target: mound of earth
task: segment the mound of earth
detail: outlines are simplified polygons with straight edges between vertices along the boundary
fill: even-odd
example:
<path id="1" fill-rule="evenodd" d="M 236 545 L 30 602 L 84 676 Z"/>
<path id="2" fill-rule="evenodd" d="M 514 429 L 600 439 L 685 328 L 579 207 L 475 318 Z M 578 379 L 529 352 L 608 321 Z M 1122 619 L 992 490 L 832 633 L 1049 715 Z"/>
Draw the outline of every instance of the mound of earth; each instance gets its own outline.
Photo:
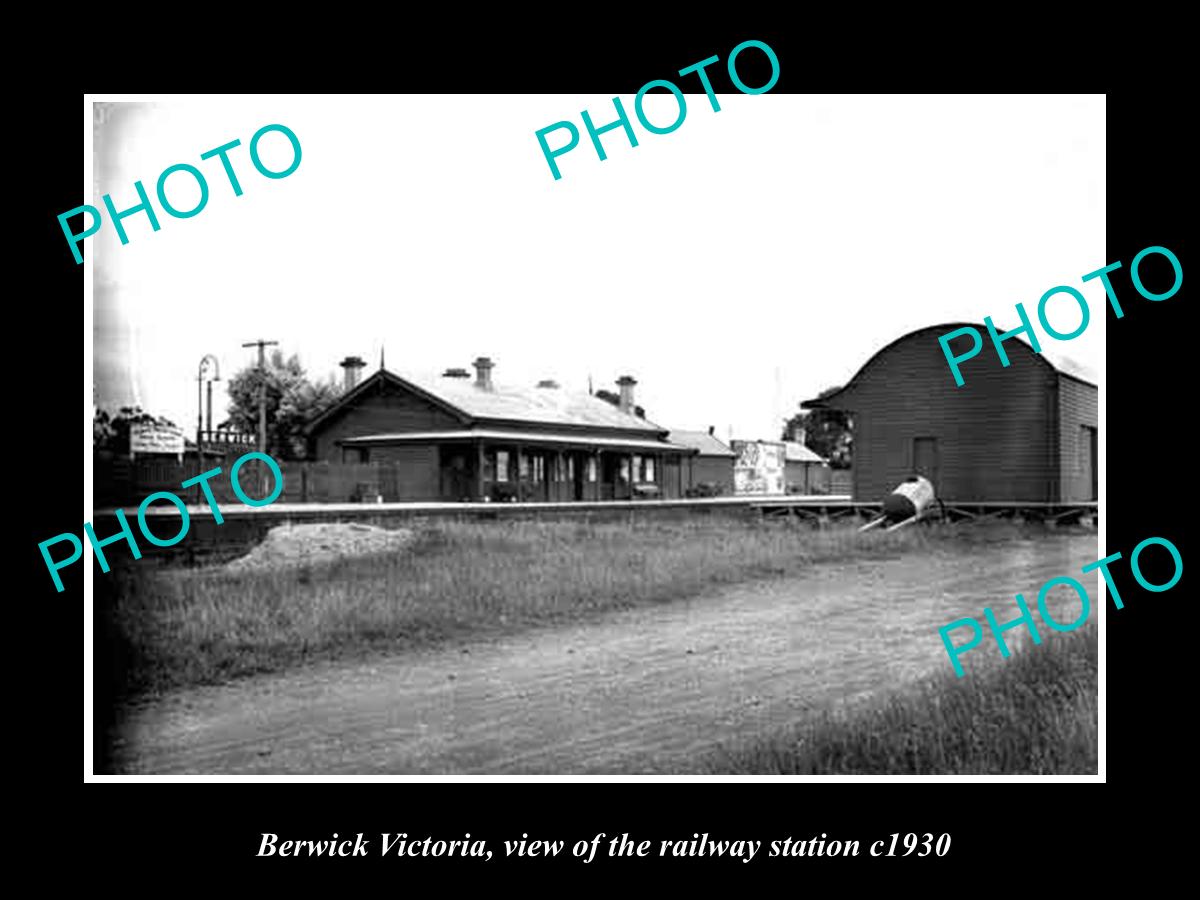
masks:
<path id="1" fill-rule="evenodd" d="M 341 523 L 320 523 L 316 524 L 290 525 L 286 524 L 273 527 L 262 542 L 245 555 L 226 564 L 225 569 L 232 571 L 242 571 L 301 566 L 334 561 L 339 559 L 403 549 L 413 541 L 414 533 L 407 529 L 390 530 L 368 525 Z"/>

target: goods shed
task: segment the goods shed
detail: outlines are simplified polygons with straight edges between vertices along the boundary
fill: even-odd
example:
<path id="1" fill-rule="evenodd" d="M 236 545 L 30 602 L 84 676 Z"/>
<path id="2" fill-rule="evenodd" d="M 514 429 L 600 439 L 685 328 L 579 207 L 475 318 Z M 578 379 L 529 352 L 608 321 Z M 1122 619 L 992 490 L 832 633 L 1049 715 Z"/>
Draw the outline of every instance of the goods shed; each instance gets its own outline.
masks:
<path id="1" fill-rule="evenodd" d="M 879 500 L 912 473 L 925 475 L 945 502 L 1000 501 L 1004 502 L 1073 503 L 1098 499 L 1098 392 L 1096 384 L 1075 366 L 1057 365 L 1017 338 L 1004 342 L 1011 364 L 1004 368 L 990 347 L 971 361 L 971 374 L 962 387 L 956 386 L 937 338 L 962 327 L 973 327 L 986 336 L 986 326 L 951 322 L 908 333 L 876 352 L 840 391 L 801 403 L 804 408 L 828 407 L 850 412 L 854 424 L 853 498 L 865 501 Z M 961 353 L 966 348 L 952 345 L 952 352 Z"/>

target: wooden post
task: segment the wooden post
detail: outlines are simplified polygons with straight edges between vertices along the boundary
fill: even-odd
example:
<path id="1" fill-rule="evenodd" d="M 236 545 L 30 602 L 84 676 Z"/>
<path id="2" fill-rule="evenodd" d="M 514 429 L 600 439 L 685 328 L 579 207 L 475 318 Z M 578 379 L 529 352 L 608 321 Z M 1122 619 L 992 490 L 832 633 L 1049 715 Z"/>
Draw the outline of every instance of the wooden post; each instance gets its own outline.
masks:
<path id="1" fill-rule="evenodd" d="M 479 501 L 483 501 L 485 494 L 485 483 L 484 479 L 485 471 L 485 454 L 484 443 L 481 439 L 476 442 L 477 451 L 476 496 Z"/>

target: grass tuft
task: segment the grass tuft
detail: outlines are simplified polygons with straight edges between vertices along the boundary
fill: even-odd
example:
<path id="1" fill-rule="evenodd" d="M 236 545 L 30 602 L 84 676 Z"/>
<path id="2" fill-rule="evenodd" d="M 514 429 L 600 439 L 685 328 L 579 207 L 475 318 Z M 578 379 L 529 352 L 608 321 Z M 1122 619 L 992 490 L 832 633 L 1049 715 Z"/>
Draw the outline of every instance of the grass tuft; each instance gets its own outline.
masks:
<path id="1" fill-rule="evenodd" d="M 770 774 L 793 775 L 854 774 L 1091 774 L 1097 773 L 1097 631 L 1091 622 L 1073 633 L 1057 634 L 1040 646 L 1029 645 L 984 671 L 959 679 L 950 674 L 925 680 L 910 690 L 867 701 L 864 706 L 839 712 L 824 711 L 803 724 L 764 739 L 715 752 L 707 768 L 711 774 Z"/>

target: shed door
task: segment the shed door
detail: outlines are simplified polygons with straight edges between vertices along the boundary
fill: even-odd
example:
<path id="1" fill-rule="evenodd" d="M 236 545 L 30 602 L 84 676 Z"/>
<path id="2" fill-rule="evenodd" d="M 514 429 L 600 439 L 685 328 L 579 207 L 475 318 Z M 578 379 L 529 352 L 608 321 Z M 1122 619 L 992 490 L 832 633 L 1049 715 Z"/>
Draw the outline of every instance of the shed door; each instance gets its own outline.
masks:
<path id="1" fill-rule="evenodd" d="M 939 455 L 937 439 L 933 437 L 915 437 L 913 443 L 913 472 L 923 476 L 929 480 L 933 486 L 935 493 L 940 494 L 939 465 Z"/>

